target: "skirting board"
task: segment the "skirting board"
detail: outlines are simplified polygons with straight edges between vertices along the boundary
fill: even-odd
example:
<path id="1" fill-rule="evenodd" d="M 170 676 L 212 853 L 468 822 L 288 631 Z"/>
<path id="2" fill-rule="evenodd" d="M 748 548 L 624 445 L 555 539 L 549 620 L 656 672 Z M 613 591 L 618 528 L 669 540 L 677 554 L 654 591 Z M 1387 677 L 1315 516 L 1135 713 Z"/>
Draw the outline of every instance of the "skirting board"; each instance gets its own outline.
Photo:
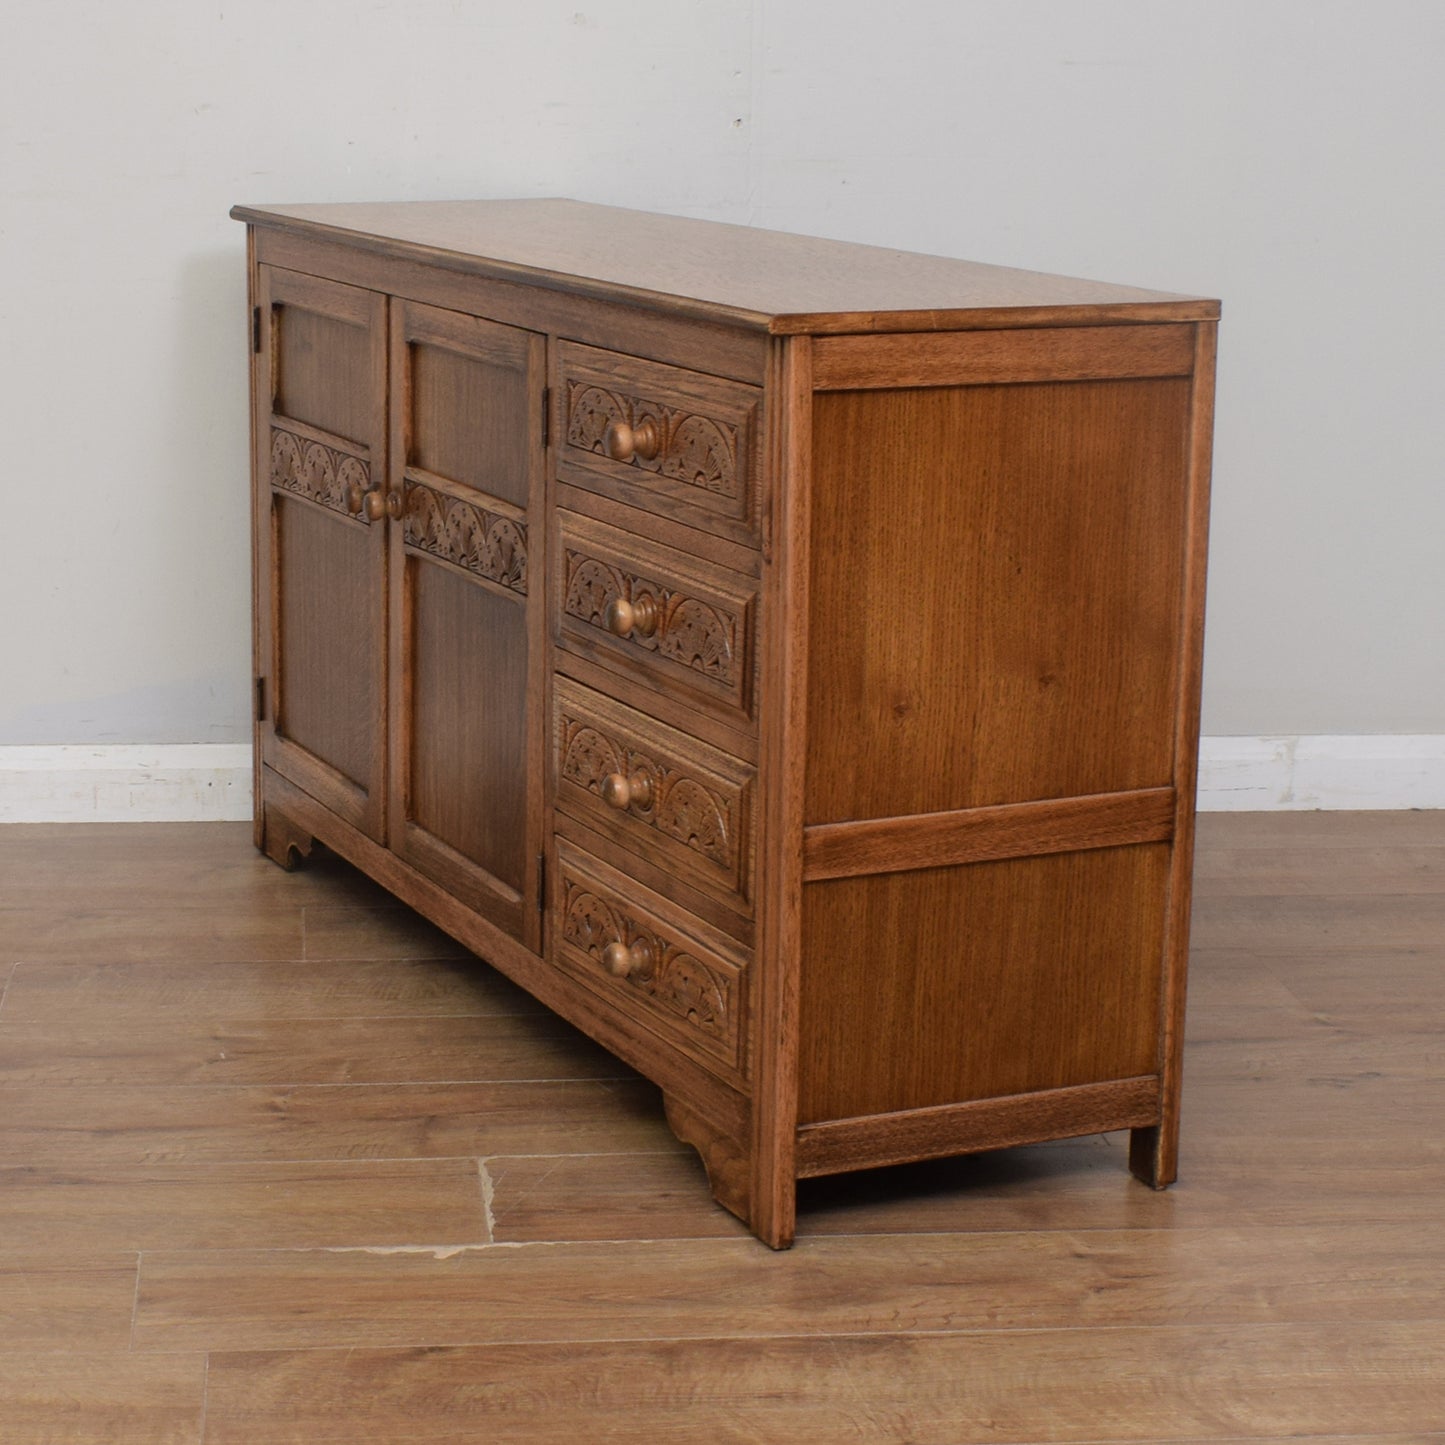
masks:
<path id="1" fill-rule="evenodd" d="M 199 821 L 245 820 L 252 815 L 252 748 L 247 744 L 192 744 L 188 745 L 77 745 L 0 747 L 0 823 L 42 822 Z"/>
<path id="2" fill-rule="evenodd" d="M 83 745 L 0 747 L 0 822 L 216 821 L 249 819 L 251 813 L 252 757 L 250 745 Z M 1318 735 L 1266 737 L 1204 737 L 1201 742 L 1198 802 L 1202 811 L 1445 809 L 1445 735 Z"/>

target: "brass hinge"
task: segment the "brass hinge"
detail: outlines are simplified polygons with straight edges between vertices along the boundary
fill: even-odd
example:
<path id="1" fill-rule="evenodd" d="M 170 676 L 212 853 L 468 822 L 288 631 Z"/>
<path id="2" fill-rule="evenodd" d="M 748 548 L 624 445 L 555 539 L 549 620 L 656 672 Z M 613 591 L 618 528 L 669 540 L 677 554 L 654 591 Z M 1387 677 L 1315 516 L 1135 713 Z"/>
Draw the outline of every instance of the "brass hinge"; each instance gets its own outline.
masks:
<path id="1" fill-rule="evenodd" d="M 538 854 L 537 865 L 538 873 L 537 900 L 539 913 L 545 914 L 546 908 L 546 854 L 543 852 Z"/>
<path id="2" fill-rule="evenodd" d="M 258 676 L 254 680 L 255 721 L 262 723 L 265 719 L 265 678 Z"/>
<path id="3" fill-rule="evenodd" d="M 549 386 L 542 391 L 542 445 L 545 450 L 550 444 L 551 390 Z"/>
<path id="4" fill-rule="evenodd" d="M 253 306 L 252 311 L 252 354 L 260 354 L 262 343 L 262 325 L 261 310 L 260 306 Z"/>

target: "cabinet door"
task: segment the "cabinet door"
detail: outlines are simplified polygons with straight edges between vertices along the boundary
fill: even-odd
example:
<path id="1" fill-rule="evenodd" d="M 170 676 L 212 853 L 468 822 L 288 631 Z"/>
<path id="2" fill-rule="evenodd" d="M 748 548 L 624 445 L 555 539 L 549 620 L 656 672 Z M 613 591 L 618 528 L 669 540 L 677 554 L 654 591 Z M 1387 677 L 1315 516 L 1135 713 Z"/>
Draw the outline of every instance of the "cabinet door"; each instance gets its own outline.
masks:
<path id="1" fill-rule="evenodd" d="M 259 727 L 263 761 L 378 842 L 384 837 L 386 530 L 386 300 L 368 291 L 262 265 L 259 269 L 260 343 L 257 391 L 257 639 L 265 696 Z"/>
<path id="2" fill-rule="evenodd" d="M 390 846 L 397 854 L 520 941 L 539 949 L 544 626 L 540 547 L 544 485 L 544 337 L 514 328 L 405 301 L 392 302 L 392 490 L 404 494 L 403 520 L 392 528 L 392 746 Z"/>

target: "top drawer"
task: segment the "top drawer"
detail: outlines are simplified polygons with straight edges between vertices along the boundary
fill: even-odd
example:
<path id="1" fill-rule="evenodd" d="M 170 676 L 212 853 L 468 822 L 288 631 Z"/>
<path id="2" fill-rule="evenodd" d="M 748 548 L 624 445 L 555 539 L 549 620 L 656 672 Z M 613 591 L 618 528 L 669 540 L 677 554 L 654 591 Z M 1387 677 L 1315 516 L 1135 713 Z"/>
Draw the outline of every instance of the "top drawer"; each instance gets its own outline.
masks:
<path id="1" fill-rule="evenodd" d="M 748 545 L 758 546 L 760 415 L 760 388 L 564 341 L 559 347 L 563 443 L 559 452 L 559 476 L 562 481 Z"/>

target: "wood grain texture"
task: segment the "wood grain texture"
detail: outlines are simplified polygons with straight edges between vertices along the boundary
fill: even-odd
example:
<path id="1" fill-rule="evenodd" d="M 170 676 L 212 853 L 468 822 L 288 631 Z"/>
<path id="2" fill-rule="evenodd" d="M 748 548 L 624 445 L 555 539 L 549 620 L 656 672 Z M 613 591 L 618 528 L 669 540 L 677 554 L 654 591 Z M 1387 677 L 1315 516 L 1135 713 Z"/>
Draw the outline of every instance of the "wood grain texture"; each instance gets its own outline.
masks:
<path id="1" fill-rule="evenodd" d="M 789 1245 L 795 1233 L 800 1011 L 805 773 L 807 751 L 808 581 L 811 538 L 812 396 L 812 341 L 800 338 L 776 346 L 767 421 L 770 508 L 762 585 L 766 604 L 763 616 L 761 658 L 768 701 L 760 726 L 760 766 L 773 785 L 766 790 L 760 823 L 761 875 L 772 882 L 761 893 L 759 946 L 753 976 L 752 1005 L 757 1053 L 753 1130 L 752 1224 L 759 1237 L 775 1249 Z"/>
<path id="2" fill-rule="evenodd" d="M 557 843 L 556 924 L 553 941 L 554 962 L 670 1041 L 684 1053 L 737 1084 L 748 1074 L 745 980 L 748 958 L 728 936 L 599 861 L 559 839 Z M 627 949 L 627 971 L 619 974 L 608 952 L 619 945 Z"/>
<path id="3" fill-rule="evenodd" d="M 476 1165 L 469 1159 L 435 1160 L 180 1164 L 64 1169 L 0 1168 L 0 1206 L 7 1250 L 80 1251 L 194 1248 L 278 1250 L 404 1244 L 419 1238 L 461 1243 L 486 1242 L 488 1229 Z"/>
<path id="4" fill-rule="evenodd" d="M 127 1250 L 109 1250 L 88 1238 L 68 1246 L 68 1242 L 46 1236 L 37 1241 L 12 1236 L 10 1193 L 0 1184 L 0 1218 L 4 1219 L 5 1241 L 0 1250 L 0 1357 L 19 1351 L 68 1352 L 128 1351 L 139 1256 Z M 10 1172 L 0 1169 L 0 1179 Z"/>
<path id="5" fill-rule="evenodd" d="M 1131 1143 L 1131 1170 L 1158 1189 L 1173 1183 L 1178 1171 L 1180 1101 L 1192 889 L 1193 855 L 1203 663 L 1204 616 L 1213 428 L 1216 326 L 1206 323 L 1195 328 L 1189 436 L 1188 493 L 1185 528 L 1173 774 L 1176 804 L 1160 1000 L 1161 1117 L 1158 1124 L 1136 1132 Z"/>
<path id="6" fill-rule="evenodd" d="M 545 345 L 536 333 L 441 309 L 393 301 L 389 385 L 392 494 L 403 498 L 403 516 L 390 527 L 390 848 L 516 940 L 535 950 L 540 945 L 537 859 L 543 849 L 540 718 L 545 664 L 541 651 L 547 575 L 543 531 Z"/>
<path id="7" fill-rule="evenodd" d="M 1188 382 L 1172 379 L 823 394 L 815 400 L 814 528 L 810 595 L 808 823 L 821 823 L 1168 786 L 1173 765 L 1175 665 L 1179 628 Z"/>
<path id="8" fill-rule="evenodd" d="M 633 309 L 602 300 L 476 274 L 357 247 L 344 241 L 265 228 L 247 227 L 257 256 L 267 264 L 329 277 L 397 297 L 529 329 L 650 360 L 756 384 L 763 380 L 771 340 L 765 333 L 711 316 L 676 315 L 660 310 Z"/>
<path id="9" fill-rule="evenodd" d="M 133 894 L 127 906 L 93 908 L 68 902 L 49 906 L 0 909 L 0 957 L 18 961 L 22 947 L 26 963 L 63 962 L 183 961 L 192 964 L 210 961 L 271 961 L 300 960 L 304 953 L 302 908 L 283 907 L 272 910 L 227 910 L 167 909 L 158 911 Z"/>
<path id="10" fill-rule="evenodd" d="M 386 297 L 319 277 L 261 265 L 255 282 L 261 319 L 260 349 L 253 375 L 253 524 L 255 535 L 254 635 L 265 703 L 256 725 L 260 761 L 281 771 L 375 839 L 385 830 L 385 729 L 386 527 L 358 522 L 340 480 L 341 455 L 349 449 L 365 457 L 366 472 L 350 482 L 379 498 L 386 479 Z M 337 457 L 333 506 L 324 506 L 286 487 L 289 466 L 271 467 L 272 430 L 320 427 L 321 450 Z M 287 418 L 288 383 L 310 417 Z"/>
<path id="11" fill-rule="evenodd" d="M 376 1084 L 552 1078 L 623 1078 L 628 1071 L 611 1055 L 550 1014 L 520 1016 L 320 1019 L 219 1019 L 152 1022 L 129 1018 L 9 1025 L 0 1041 L 0 1084 Z"/>
<path id="12" fill-rule="evenodd" d="M 757 545 L 760 501 L 761 391 L 697 372 L 658 366 L 633 357 L 564 342 L 557 346 L 560 480 L 746 545 Z M 652 427 L 654 439 L 651 455 L 611 456 L 608 430 Z"/>
<path id="13" fill-rule="evenodd" d="M 607 856 L 627 868 L 632 853 L 718 897 L 725 905 L 745 914 L 752 910 L 755 839 L 755 771 L 721 751 L 655 721 L 642 712 L 560 678 L 554 684 L 553 750 L 556 806 L 619 845 Z M 641 779 L 644 783 L 626 803 L 607 792 L 609 778 Z"/>
<path id="14" fill-rule="evenodd" d="M 1067 1138 L 1156 1123 L 1159 1115 L 1159 1079 L 1154 1075 L 965 1103 L 808 1124 L 799 1129 L 796 1171 L 803 1177 L 876 1167 L 953 1154 L 1004 1148 L 1041 1139 Z"/>
<path id="15" fill-rule="evenodd" d="M 742 1238 L 748 1231 L 742 1221 L 714 1205 L 700 1158 L 690 1149 L 679 1153 L 546 1156 L 488 1158 L 484 1163 L 492 1183 L 493 1240 L 501 1243 L 659 1238 Z"/>
<path id="16" fill-rule="evenodd" d="M 331 1161 L 466 1157 L 496 1154 L 564 1154 L 570 1152 L 680 1152 L 664 1121 L 657 1089 L 638 1081 L 528 1081 L 474 1084 L 286 1086 L 196 1085 L 139 1086 L 35 1085 L 0 1086 L 0 1154 L 38 1168 L 81 1168 L 256 1161 Z"/>
<path id="17" fill-rule="evenodd" d="M 238 866 L 237 841 L 250 836 L 250 824 L 218 823 L 148 824 L 141 829 L 130 823 L 8 824 L 0 827 L 0 874 L 4 879 L 3 906 L 65 909 L 67 918 L 85 910 L 123 909 L 144 903 L 162 869 L 169 883 L 171 913 L 210 912 L 255 919 L 279 906 L 292 909 L 305 902 L 377 904 L 391 902 L 388 893 L 333 855 L 317 853 L 303 870 L 285 875 L 263 858 L 251 853 Z"/>
<path id="18" fill-rule="evenodd" d="M 1363 1229 L 1182 1229 L 846 1238 L 802 1242 L 780 1261 L 747 1239 L 681 1241 L 431 1249 L 153 1252 L 142 1259 L 135 1340 L 138 1351 L 427 1346 L 482 1343 L 955 1332 L 1223 1325 L 1428 1322 L 1436 1327 L 1445 1243 L 1404 1224 Z"/>
<path id="19" fill-rule="evenodd" d="M 540 1439 L 1023 1441 L 1415 1445 L 1440 1433 L 1445 1146 L 1440 1137 L 1445 952 L 1417 866 L 1423 849 L 1445 848 L 1445 814 L 1204 818 L 1199 862 L 1222 886 L 1210 925 L 1234 941 L 1194 951 L 1187 1035 L 1184 1170 L 1169 1191 L 1146 1190 L 1125 1173 L 1123 1133 L 802 1181 L 795 1252 L 770 1256 L 707 1197 L 701 1166 L 665 1126 L 657 1089 L 636 1081 L 394 1085 L 0 1084 L 0 1356 L 0 1434 L 8 1442 L 198 1440 L 203 1377 L 211 1441 Z M 434 930 L 404 926 L 319 846 L 310 864 L 343 902 L 326 913 L 330 941 L 376 947 L 349 981 L 343 964 L 217 959 L 210 916 L 227 915 L 229 937 L 269 937 L 268 916 L 293 920 L 317 904 L 316 874 L 283 874 L 253 855 L 246 824 L 0 831 L 0 1029 L 46 1025 L 57 1060 L 72 1047 L 57 1027 L 73 1015 L 77 1042 L 102 1021 L 205 1031 L 227 1017 L 293 1022 L 297 1066 L 328 1056 L 327 1017 L 359 1023 L 496 1014 L 507 998 L 473 981 L 463 960 L 426 961 Z M 104 963 L 83 883 L 91 877 L 106 908 L 129 896 L 118 953 L 154 926 L 156 957 Z M 141 1351 L 129 1353 L 136 1251 L 99 1249 L 100 1238 L 157 1246 L 161 1292 L 143 1298 Z M 226 1330 L 236 1342 L 308 1337 L 306 1349 L 209 1350 Z M 1284 912 L 1271 928 L 1254 869 L 1279 881 Z M 700 1095 L 707 1113 L 745 1123 L 746 1111 Z M 491 1217 L 491 1247 L 460 1228 Z"/>
<path id="20" fill-rule="evenodd" d="M 707 560 L 581 517 L 559 513 L 553 547 L 560 608 L 554 635 L 561 648 L 595 662 L 637 685 L 643 696 L 669 691 L 696 710 L 710 711 L 735 730 L 751 730 L 756 671 L 756 590 L 751 581 Z M 608 610 L 619 599 L 636 608 L 646 598 L 656 614 L 652 630 L 612 631 Z"/>
<path id="21" fill-rule="evenodd" d="M 1194 369 L 1194 328 L 1188 326 L 1139 325 L 1098 328 L 1055 327 L 1019 332 L 952 332 L 923 335 L 886 335 L 820 337 L 815 345 L 814 384 L 819 391 L 872 389 L 989 383 L 1014 383 L 1189 375 Z"/>
<path id="22" fill-rule="evenodd" d="M 206 1361 L 198 1355 L 153 1356 L 142 1359 L 133 1355 L 77 1352 L 61 1354 L 9 1352 L 0 1355 L 0 1413 L 7 1445 L 191 1445 L 201 1438 Z"/>
<path id="23" fill-rule="evenodd" d="M 804 830 L 803 868 L 805 881 L 954 865 L 963 863 L 1170 840 L 1174 828 L 1175 800 L 1171 789 L 1150 790 L 853 822 L 814 825 Z"/>
<path id="24" fill-rule="evenodd" d="M 415 1442 L 459 1442 L 499 1428 L 516 1441 L 659 1439 L 693 1445 L 785 1439 L 956 1445 L 960 1442 L 1213 1442 L 1403 1432 L 1412 1445 L 1437 1437 L 1445 1392 L 1435 1367 L 1437 1335 L 1429 1325 L 1331 1325 L 1126 1329 L 1100 1342 L 1083 1331 L 1045 1330 L 1017 1334 L 779 1340 L 718 1339 L 651 1343 L 517 1346 L 429 1351 L 265 1352 L 218 1356 L 211 1371 L 207 1445 L 248 1445 L 259 1437 L 279 1445 L 350 1445 L 343 1422 L 356 1420 L 357 1401 L 377 1401 L 365 1414 L 370 1432 L 404 1427 Z"/>
<path id="25" fill-rule="evenodd" d="M 58 963 L 17 965 L 0 1010 L 6 1024 L 90 1027 L 104 1023 L 195 1024 L 202 1020 L 235 1019 L 284 1021 L 518 1015 L 538 1015 L 544 1011 L 531 997 L 476 959 L 408 961 L 309 962 L 303 971 L 291 963 Z"/>
<path id="26" fill-rule="evenodd" d="M 803 898 L 800 1123 L 846 1118 L 1148 1075 L 1158 1071 L 1157 985 L 1168 845 L 1135 846 L 806 884 Z M 908 1040 L 908 1048 L 878 1049 L 878 1037 Z M 1069 931 L 1056 928 L 1058 918 L 1070 919 Z"/>
<path id="27" fill-rule="evenodd" d="M 654 305 L 664 295 L 674 313 L 788 331 L 933 330 L 989 323 L 997 312 L 1012 312 L 1019 324 L 1033 324 L 1083 309 L 1090 320 L 1114 318 L 1126 306 L 1128 318 L 1190 319 L 1218 314 L 1217 303 L 1139 289 L 759 230 L 559 200 L 511 200 L 235 207 L 235 219 L 318 239 L 344 240 L 361 250 L 599 299 Z"/>

